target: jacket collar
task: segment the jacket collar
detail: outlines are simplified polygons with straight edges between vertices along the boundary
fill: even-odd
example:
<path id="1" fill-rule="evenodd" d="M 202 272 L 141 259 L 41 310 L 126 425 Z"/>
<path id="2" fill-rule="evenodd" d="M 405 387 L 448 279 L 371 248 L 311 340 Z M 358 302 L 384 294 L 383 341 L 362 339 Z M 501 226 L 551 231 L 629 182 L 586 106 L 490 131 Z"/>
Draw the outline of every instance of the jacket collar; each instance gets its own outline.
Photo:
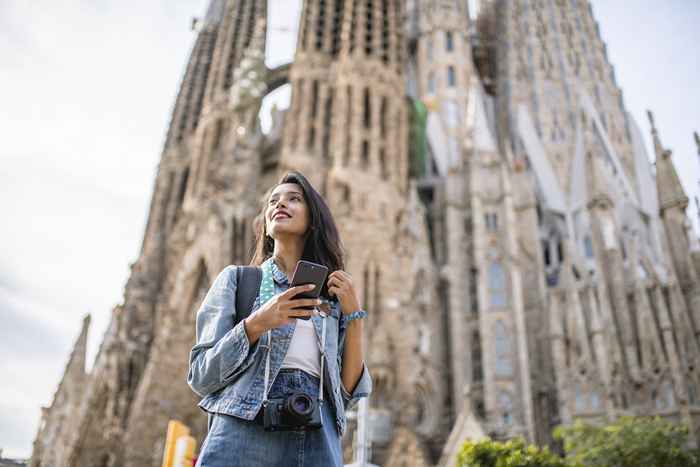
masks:
<path id="1" fill-rule="evenodd" d="M 284 272 L 279 269 L 276 263 L 271 256 L 267 261 L 271 262 L 271 267 L 273 278 L 275 282 L 281 285 L 289 285 L 289 280 Z"/>

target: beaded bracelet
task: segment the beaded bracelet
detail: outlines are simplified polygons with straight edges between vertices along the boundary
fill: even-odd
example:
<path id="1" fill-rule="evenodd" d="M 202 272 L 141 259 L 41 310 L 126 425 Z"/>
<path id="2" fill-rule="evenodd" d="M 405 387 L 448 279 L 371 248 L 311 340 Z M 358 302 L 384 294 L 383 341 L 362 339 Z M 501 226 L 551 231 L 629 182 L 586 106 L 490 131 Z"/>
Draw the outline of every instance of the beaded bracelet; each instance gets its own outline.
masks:
<path id="1" fill-rule="evenodd" d="M 357 310 L 359 311 L 355 311 L 344 317 L 347 322 L 351 321 L 364 318 L 367 316 L 367 312 L 364 310 Z"/>

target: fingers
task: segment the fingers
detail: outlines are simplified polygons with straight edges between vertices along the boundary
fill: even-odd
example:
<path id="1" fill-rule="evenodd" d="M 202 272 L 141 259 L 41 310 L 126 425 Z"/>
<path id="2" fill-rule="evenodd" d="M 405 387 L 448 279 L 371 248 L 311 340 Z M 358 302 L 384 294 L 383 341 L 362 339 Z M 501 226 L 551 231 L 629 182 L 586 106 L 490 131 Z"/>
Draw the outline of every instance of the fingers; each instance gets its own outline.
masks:
<path id="1" fill-rule="evenodd" d="M 292 309 L 288 314 L 288 318 L 301 318 L 310 317 L 316 314 L 314 310 L 313 310 Z"/>
<path id="2" fill-rule="evenodd" d="M 337 270 L 335 271 L 329 275 L 329 279 L 330 278 L 336 277 L 342 281 L 345 280 L 351 281 L 352 279 L 351 275 L 348 273 L 342 270 Z"/>
<path id="3" fill-rule="evenodd" d="M 336 277 L 338 276 L 331 278 L 327 281 L 327 284 L 329 288 L 329 290 L 331 286 L 336 287 L 341 287 L 343 284 L 343 282 Z"/>
<path id="4" fill-rule="evenodd" d="M 290 305 L 289 309 L 292 309 L 304 307 L 313 307 L 321 304 L 321 300 L 317 299 L 292 299 L 289 304 Z"/>
<path id="5" fill-rule="evenodd" d="M 308 285 L 303 285 L 292 287 L 283 292 L 282 295 L 285 299 L 290 299 L 300 293 L 309 291 L 315 288 L 315 284 L 306 284 Z"/>
<path id="6" fill-rule="evenodd" d="M 327 283 L 329 285 L 335 285 L 340 287 L 344 286 L 348 286 L 352 285 L 352 277 L 347 273 L 341 270 L 337 270 L 330 274 Z"/>

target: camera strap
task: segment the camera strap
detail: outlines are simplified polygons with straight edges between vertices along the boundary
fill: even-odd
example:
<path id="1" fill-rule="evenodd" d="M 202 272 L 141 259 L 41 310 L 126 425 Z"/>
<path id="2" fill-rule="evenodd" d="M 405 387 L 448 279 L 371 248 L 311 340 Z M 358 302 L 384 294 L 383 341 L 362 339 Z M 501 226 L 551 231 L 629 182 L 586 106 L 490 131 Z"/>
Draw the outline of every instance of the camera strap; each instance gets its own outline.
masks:
<path id="1" fill-rule="evenodd" d="M 261 305 L 265 303 L 274 296 L 274 284 L 272 275 L 271 264 L 272 259 L 270 258 L 262 264 L 262 279 L 260 289 L 260 301 Z M 319 402 L 323 404 L 323 386 L 325 366 L 325 353 L 326 331 L 327 315 L 322 310 L 320 313 L 323 319 L 321 342 L 319 343 L 317 338 L 317 344 L 320 348 L 321 359 L 320 363 L 319 394 Z M 267 338 L 267 349 L 264 380 L 263 406 L 267 406 L 270 381 L 270 365 L 272 345 L 272 333 L 270 329 L 266 332 Z"/>

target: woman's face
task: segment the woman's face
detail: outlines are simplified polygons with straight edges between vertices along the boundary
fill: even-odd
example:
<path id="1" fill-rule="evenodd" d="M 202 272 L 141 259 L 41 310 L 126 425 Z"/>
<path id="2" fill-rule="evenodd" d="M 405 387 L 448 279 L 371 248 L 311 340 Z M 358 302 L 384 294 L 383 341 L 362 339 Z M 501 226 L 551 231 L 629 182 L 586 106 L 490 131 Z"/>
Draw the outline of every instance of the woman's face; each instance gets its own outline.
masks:
<path id="1" fill-rule="evenodd" d="M 302 187 L 294 183 L 286 183 L 276 186 L 267 201 L 265 212 L 266 231 L 272 238 L 276 239 L 281 235 L 294 235 L 303 236 L 307 231 L 309 224 L 309 210 L 303 194 Z"/>

